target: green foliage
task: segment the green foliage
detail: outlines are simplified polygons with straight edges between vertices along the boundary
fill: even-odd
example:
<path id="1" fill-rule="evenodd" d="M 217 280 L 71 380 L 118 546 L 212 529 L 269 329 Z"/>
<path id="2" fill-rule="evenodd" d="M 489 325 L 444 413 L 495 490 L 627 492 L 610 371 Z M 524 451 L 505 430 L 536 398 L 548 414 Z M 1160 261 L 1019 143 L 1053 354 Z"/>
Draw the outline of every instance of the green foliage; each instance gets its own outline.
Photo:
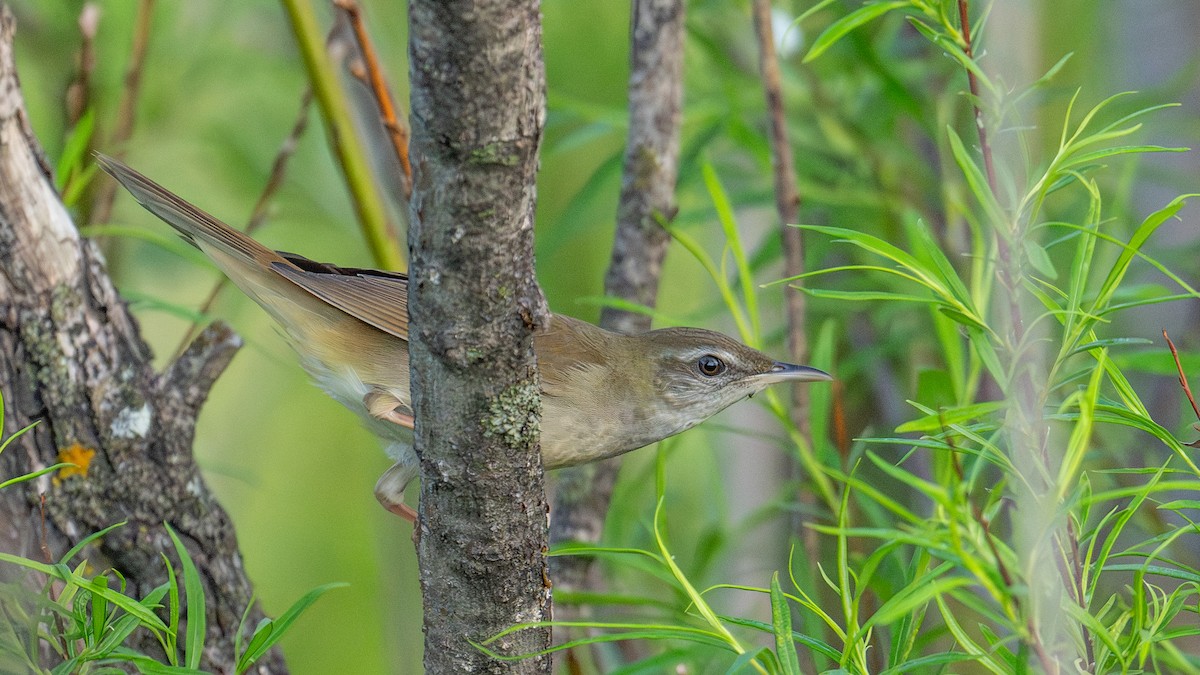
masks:
<path id="1" fill-rule="evenodd" d="M 1200 672 L 1192 641 L 1199 635 L 1200 567 L 1194 560 L 1198 500 L 1178 497 L 1200 486 L 1191 448 L 1155 419 L 1134 381 L 1150 359 L 1135 359 L 1133 350 L 1154 342 L 1119 321 L 1127 311 L 1200 296 L 1192 285 L 1149 251 L 1155 232 L 1180 214 L 1190 194 L 1176 198 L 1122 230 L 1130 214 L 1111 211 L 1123 198 L 1109 179 L 1113 163 L 1184 149 L 1131 141 L 1146 116 L 1170 106 L 1131 101 L 1133 93 L 1109 97 L 1079 115 L 1077 90 L 1065 108 L 1061 132 L 1040 164 L 1021 117 L 1067 63 L 1060 60 L 1027 89 L 1013 92 L 973 60 L 958 23 L 957 2 L 870 2 L 829 23 L 804 58 L 814 66 L 856 38 L 865 27 L 898 14 L 934 47 L 978 80 L 978 94 L 959 99 L 961 114 L 927 116 L 944 171 L 934 176 L 911 171 L 910 181 L 931 188 L 923 204 L 899 193 L 854 203 L 893 219 L 893 226 L 803 224 L 810 259 L 842 261 L 784 280 L 812 298 L 819 315 L 827 315 L 815 353 L 827 354 L 855 306 L 884 311 L 909 305 L 907 321 L 924 324 L 913 348 L 925 355 L 910 419 L 896 424 L 895 433 L 862 438 L 847 457 L 812 450 L 833 447 L 829 425 L 815 425 L 811 441 L 791 427 L 785 409 L 774 394 L 764 402 L 791 431 L 790 444 L 823 510 L 808 523 L 824 542 L 789 563 L 792 588 L 786 594 L 775 573 L 769 587 L 716 583 L 697 598 L 663 546 L 657 554 L 636 550 L 671 572 L 658 578 L 681 592 L 676 624 L 592 626 L 606 632 L 566 647 L 636 637 L 692 643 L 669 651 L 677 662 L 713 663 L 712 649 L 744 644 L 727 671 L 798 672 L 797 652 L 827 672 L 934 672 L 962 668 L 998 673 L 1047 672 L 1074 665 L 1088 672 Z M 724 252 L 715 257 L 683 217 L 669 232 L 706 273 L 744 341 L 760 347 L 764 339 L 755 261 L 717 163 L 700 161 L 699 173 L 724 241 Z M 719 588 L 769 596 L 771 623 L 717 614 L 704 599 Z M 976 144 L 975 107 L 989 124 L 981 131 L 1026 150 L 1026 166 L 990 168 L 992 147 Z M 816 213 L 834 206 L 820 189 L 805 189 Z M 743 638 L 719 634 L 709 615 L 749 633 Z M 753 647 L 755 630 L 772 636 L 774 648 Z M 827 412 L 826 394 L 813 388 L 817 411 Z M 709 627 L 700 634 L 678 628 L 697 620 Z M 806 12 L 802 22 L 829 10 L 827 1 Z M 654 541 L 663 541 L 658 514 L 651 527 Z M 1146 284 L 1145 271 L 1154 271 L 1164 282 Z M 793 610 L 808 630 L 792 631 Z M 881 141 L 871 133 L 849 143 Z"/>
<path id="2" fill-rule="evenodd" d="M 164 524 L 180 564 L 185 595 L 180 599 L 177 570 L 163 553 L 168 580 L 140 599 L 126 593 L 126 580 L 113 568 L 97 574 L 90 573 L 88 561 L 80 557 L 86 548 L 127 523 L 120 522 L 84 538 L 56 561 L 44 563 L 0 551 L 0 561 L 29 571 L 44 579 L 39 592 L 32 592 L 23 581 L 0 583 L 0 628 L 0 665 L 4 672 L 24 672 L 51 675 L 121 673 L 120 665 L 130 665 L 142 673 L 182 675 L 207 673 L 200 668 L 206 633 L 204 583 L 186 547 L 169 524 Z M 323 592 L 346 584 L 327 584 L 309 592 L 277 619 L 264 618 L 251 632 L 244 626 L 252 601 L 238 629 L 235 652 L 238 675 L 247 671 L 272 648 L 295 621 Z M 127 647 L 128 641 L 140 630 L 151 634 L 166 655 L 165 662 Z M 0 489 L 46 475 L 72 464 L 62 463 L 2 482 Z M 186 606 L 183 656 L 180 660 L 178 639 L 181 629 L 181 604 Z M 0 441 L 0 453 L 16 438 L 36 425 L 32 424 Z M 51 667 L 44 666 L 42 654 L 47 650 L 58 661 Z M 4 405 L 0 395 L 0 430 L 4 425 Z M 250 633 L 243 648 L 242 635 Z"/>

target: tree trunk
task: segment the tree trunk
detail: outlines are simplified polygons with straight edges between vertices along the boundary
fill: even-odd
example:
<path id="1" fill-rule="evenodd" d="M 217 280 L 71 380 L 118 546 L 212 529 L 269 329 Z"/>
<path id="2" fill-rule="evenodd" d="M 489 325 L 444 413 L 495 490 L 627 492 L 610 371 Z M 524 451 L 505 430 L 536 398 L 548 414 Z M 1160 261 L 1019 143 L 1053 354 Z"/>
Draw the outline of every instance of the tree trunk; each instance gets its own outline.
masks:
<path id="1" fill-rule="evenodd" d="M 531 338 L 548 317 L 533 268 L 533 224 L 537 154 L 544 118 L 544 86 L 539 9 L 536 0 L 416 1 L 409 6 L 414 188 L 411 205 L 410 346 L 416 446 L 422 473 L 418 548 L 425 613 L 425 666 L 429 673 L 549 672 L 549 659 L 543 656 L 514 662 L 490 658 L 474 645 L 517 623 L 549 619 L 551 602 L 545 557 L 547 512 L 538 442 L 540 388 Z M 548 627 L 512 634 L 486 647 L 506 655 L 528 654 L 549 647 Z"/>
<path id="2" fill-rule="evenodd" d="M 49 476 L 0 490 L 0 550 L 39 560 L 59 557 L 86 535 L 123 520 L 128 522 L 84 551 L 93 571 L 116 569 L 125 578 L 127 594 L 141 597 L 168 579 L 160 552 L 176 559 L 162 523 L 167 522 L 181 535 L 204 580 L 207 599 L 207 639 L 201 667 L 217 672 L 233 672 L 235 629 L 253 594 L 239 555 L 232 523 L 206 487 L 190 452 L 196 416 L 211 386 L 240 346 L 240 339 L 222 324 L 211 326 L 163 373 L 156 373 L 135 322 L 107 276 L 104 260 L 93 242 L 81 240 L 53 186 L 48 165 L 28 125 L 11 51 L 15 22 L 6 6 L 0 9 L 0 382 L 5 404 L 5 437 L 33 421 L 41 422 L 0 455 L 0 481 L 57 463 L 61 451 L 94 452 L 84 474 L 52 480 Z M 281 655 L 274 651 L 253 672 L 285 673 Z M 152 636 L 134 633 L 142 637 L 128 645 L 153 655 L 160 651 Z M 251 627 L 263 616 L 256 606 L 248 616 Z"/>

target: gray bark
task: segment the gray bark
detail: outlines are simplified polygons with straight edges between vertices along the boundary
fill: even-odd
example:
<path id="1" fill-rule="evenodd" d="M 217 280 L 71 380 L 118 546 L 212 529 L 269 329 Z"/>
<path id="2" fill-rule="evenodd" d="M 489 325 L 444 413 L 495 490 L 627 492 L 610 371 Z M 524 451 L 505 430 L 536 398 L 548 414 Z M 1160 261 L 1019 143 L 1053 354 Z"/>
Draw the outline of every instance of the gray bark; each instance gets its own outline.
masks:
<path id="1" fill-rule="evenodd" d="M 0 549 L 38 560 L 60 556 L 86 535 L 120 521 L 129 521 L 84 552 L 94 570 L 116 569 L 125 577 L 128 594 L 141 597 L 168 578 L 159 552 L 176 557 L 162 523 L 169 522 L 182 537 L 204 580 L 208 606 L 206 647 L 201 666 L 216 672 L 233 672 L 233 634 L 253 592 L 242 565 L 231 521 L 206 487 L 190 451 L 196 417 L 212 385 L 240 346 L 240 339 L 222 324 L 208 327 L 164 373 L 156 373 L 135 322 L 107 276 L 104 260 L 93 242 L 80 239 L 53 186 L 44 157 L 28 125 L 12 55 L 14 20 L 6 7 L 0 9 L 0 381 L 5 403 L 5 436 L 37 419 L 41 423 L 0 455 L 0 480 L 55 464 L 59 451 L 77 445 L 95 452 L 86 475 L 24 483 L 0 491 Z M 280 653 L 273 653 L 253 672 L 286 673 Z M 152 637 L 147 635 L 130 645 L 152 655 L 159 651 Z M 264 615 L 256 608 L 249 614 L 251 627 Z"/>
<path id="2" fill-rule="evenodd" d="M 533 267 L 533 225 L 537 155 L 544 119 L 544 79 L 539 8 L 536 0 L 417 1 L 410 4 L 410 45 L 414 188 L 411 205 L 410 341 L 415 436 L 422 474 L 418 547 L 425 612 L 425 667 L 429 673 L 549 672 L 548 656 L 512 662 L 490 659 L 472 645 L 518 623 L 549 619 L 551 599 L 545 558 L 547 511 L 538 441 L 540 388 L 531 338 L 548 317 Z M 527 654 L 550 646 L 548 627 L 513 634 L 488 646 L 501 654 Z"/>
<path id="3" fill-rule="evenodd" d="M 629 88 L 629 135 L 626 146 L 615 241 L 605 283 L 605 294 L 651 307 L 655 306 L 661 270 L 670 237 L 660 224 L 660 219 L 669 221 L 676 213 L 675 196 L 680 138 L 684 27 L 684 6 L 682 0 L 638 0 L 633 3 L 630 83 Z M 552 517 L 552 541 L 573 541 L 594 544 L 600 539 L 620 461 L 617 457 L 600 463 L 561 470 Z M 553 558 L 554 581 L 560 589 L 583 590 L 595 584 L 589 577 L 591 557 L 569 556 Z M 652 322 L 648 315 L 607 307 L 602 312 L 600 325 L 614 331 L 631 334 L 649 331 Z"/>

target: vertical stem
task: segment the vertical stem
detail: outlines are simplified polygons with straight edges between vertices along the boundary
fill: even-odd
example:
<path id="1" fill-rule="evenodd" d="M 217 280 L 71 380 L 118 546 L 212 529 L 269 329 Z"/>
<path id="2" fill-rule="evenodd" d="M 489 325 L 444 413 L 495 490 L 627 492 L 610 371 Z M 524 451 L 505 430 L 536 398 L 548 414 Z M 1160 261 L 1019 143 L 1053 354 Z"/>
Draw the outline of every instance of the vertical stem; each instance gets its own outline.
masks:
<path id="1" fill-rule="evenodd" d="M 113 155 L 119 159 L 125 158 L 124 146 L 131 136 L 135 124 L 137 102 L 140 94 L 141 78 L 149 43 L 154 4 L 154 0 L 140 0 L 136 16 L 129 64 L 124 77 L 124 84 L 118 110 L 117 125 L 112 137 Z M 103 181 L 97 190 L 88 219 L 89 224 L 107 223 L 110 219 L 116 192 L 116 183 L 112 181 Z"/>
<path id="2" fill-rule="evenodd" d="M 780 69 L 774 41 L 770 0 L 754 0 L 752 8 L 754 26 L 759 46 L 759 61 L 769 121 L 775 198 L 784 254 L 784 277 L 798 277 L 804 273 L 804 250 L 801 230 L 796 227 L 800 198 L 792 148 L 788 139 Z M 788 344 L 791 361 L 795 363 L 808 363 L 808 348 L 806 332 L 806 299 L 801 291 L 788 287 L 785 292 L 788 326 Z M 818 505 L 816 491 L 800 490 L 798 498 L 805 507 L 799 510 L 793 530 L 799 532 L 812 570 L 809 577 L 817 578 L 815 567 L 820 558 L 819 541 L 815 530 L 805 526 L 805 513 L 812 513 Z M 789 417 L 806 443 L 811 444 L 808 388 L 797 383 L 792 385 L 792 396 Z M 807 672 L 817 670 L 810 653 L 805 651 Z"/>
<path id="3" fill-rule="evenodd" d="M 988 139 L 988 135 L 983 111 L 979 104 L 980 99 L 980 92 L 977 77 L 973 70 L 967 68 L 968 85 L 974 101 L 974 115 L 989 186 L 993 194 L 998 196 L 998 185 L 994 165 L 993 155 Z M 969 17 L 969 0 L 958 0 L 958 5 L 964 48 L 964 52 L 968 59 L 974 60 L 973 48 Z"/>
<path id="4" fill-rule="evenodd" d="M 1045 387 L 1039 388 L 1033 375 L 1038 360 L 1025 352 L 1032 349 L 1020 302 L 1023 273 L 1020 252 L 1026 232 L 1019 221 L 996 223 L 995 232 L 1000 286 L 1006 295 L 1009 316 L 1008 349 L 1011 377 L 1006 394 L 1015 399 L 1014 414 L 1006 423 L 1012 451 L 1040 463 L 1045 475 L 1044 479 L 1031 478 L 1031 484 L 1036 486 L 1054 480 L 1048 444 L 1048 429 L 1042 413 L 1046 392 Z M 968 85 L 973 98 L 974 116 L 989 189 L 995 198 L 1000 198 L 992 148 L 989 142 L 986 121 L 982 107 L 978 79 L 973 70 L 967 69 Z M 1053 673 L 1061 672 L 1060 661 L 1043 638 L 1032 607 L 1027 606 L 1027 628 L 1031 644 L 1043 669 Z M 1059 578 L 1070 599 L 1084 608 L 1084 598 L 1076 592 L 1082 587 L 1082 571 L 1077 565 L 1067 566 L 1056 557 Z M 969 0 L 957 0 L 965 56 L 973 60 L 974 56 L 969 17 Z M 1084 624 L 1078 624 L 1085 647 L 1086 669 L 1094 666 L 1093 636 Z M 1046 490 L 1030 495 L 1025 507 L 1029 513 L 1051 511 L 1052 507 L 1045 506 Z M 1053 540 L 1065 543 L 1067 550 L 1078 551 L 1077 534 L 1068 519 L 1066 533 L 1058 532 Z M 1043 546 L 1033 542 L 1028 553 L 1035 558 L 1042 554 Z M 1032 588 L 1044 588 L 1048 582 L 1029 580 Z M 1046 524 L 1038 523 L 1032 526 L 1040 531 Z M 1031 597 L 1039 591 L 1030 590 Z"/>
<path id="5" fill-rule="evenodd" d="M 404 256 L 394 229 L 388 220 L 382 198 L 370 170 L 363 150 L 356 136 L 345 95 L 339 85 L 336 75 L 324 49 L 324 41 L 309 0 L 282 0 L 288 15 L 309 76 L 310 83 L 322 113 L 330 143 L 346 180 L 354 210 L 376 264 L 388 270 L 402 270 L 405 265 Z"/>
<path id="6" fill-rule="evenodd" d="M 362 18 L 362 10 L 356 0 L 334 0 L 335 5 L 346 13 L 363 59 L 367 83 L 370 88 L 379 111 L 383 125 L 387 131 L 402 172 L 401 181 L 402 196 L 405 202 L 410 198 L 412 189 L 411 168 L 409 157 L 409 132 L 403 121 L 398 118 L 390 90 L 386 82 L 374 48 Z"/>

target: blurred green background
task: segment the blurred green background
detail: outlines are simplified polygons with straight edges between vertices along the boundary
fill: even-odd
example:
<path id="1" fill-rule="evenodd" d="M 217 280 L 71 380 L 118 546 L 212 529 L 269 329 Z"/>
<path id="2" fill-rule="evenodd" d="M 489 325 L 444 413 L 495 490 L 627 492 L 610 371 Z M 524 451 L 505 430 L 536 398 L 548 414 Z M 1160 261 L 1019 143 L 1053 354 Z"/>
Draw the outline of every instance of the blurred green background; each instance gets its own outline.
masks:
<path id="1" fill-rule="evenodd" d="M 235 291 L 228 291 L 211 312 L 243 334 L 247 344 L 217 385 L 201 419 L 195 450 L 207 477 L 236 523 L 246 564 L 267 613 L 278 613 L 310 588 L 334 580 L 351 584 L 322 598 L 282 643 L 294 674 L 419 672 L 422 642 L 420 597 L 409 526 L 378 508 L 371 487 L 389 463 L 355 418 L 310 385 L 263 312 Z M 235 226 L 245 222 L 297 113 L 305 77 L 283 9 L 268 0 L 158 2 L 128 163 Z M 964 89 L 954 65 L 905 38 L 904 22 L 888 19 L 806 67 L 790 44 L 812 37 L 797 26 L 783 36 L 787 91 L 807 222 L 885 229 L 896 226 L 896 202 L 916 202 L 938 186 L 937 168 L 912 164 L 911 145 L 947 123 L 961 122 L 961 99 L 921 92 Z M 537 246 L 539 279 L 554 310 L 594 321 L 611 243 L 623 140 L 629 23 L 627 3 L 549 0 L 542 5 L 550 108 L 539 183 Z M 748 2 L 691 1 L 679 222 L 715 256 L 725 244 L 699 174 L 702 162 L 711 162 L 732 196 L 762 283 L 781 276 L 763 113 Z M 671 536 L 682 565 L 701 580 L 764 583 L 786 554 L 787 513 L 779 507 L 784 454 L 778 450 L 779 431 L 757 406 L 743 403 L 673 443 L 668 465 Z M 1075 52 L 1043 109 L 1053 137 L 1070 93 L 1080 86 L 1089 102 L 1124 89 L 1140 89 L 1162 100 L 1182 100 L 1185 107 L 1162 116 L 1155 141 L 1195 146 L 1199 132 L 1194 36 L 1200 29 L 1198 4 L 1070 0 L 1056 3 L 1016 3 L 1036 32 L 1010 36 L 999 19 L 992 27 L 997 43 L 1019 42 L 1030 72 L 1042 72 L 1067 52 Z M 371 266 L 315 111 L 259 239 L 275 247 L 346 265 Z M 160 363 L 174 353 L 189 323 L 180 313 L 198 307 L 217 276 L 213 269 L 154 243 L 124 237 L 115 242 L 114 277 L 132 303 Z M 81 1 L 18 1 L 18 62 L 34 129 L 53 160 L 63 148 L 63 93 L 74 67 Z M 871 402 L 869 379 L 888 370 L 906 392 L 916 384 L 909 343 L 923 328 L 900 313 L 869 317 L 886 339 L 861 341 L 859 317 L 830 303 L 813 302 L 813 316 L 838 319 L 838 375 L 846 382 L 850 434 L 894 424 L 897 414 Z M 659 308 L 669 319 L 733 332 L 709 281 L 692 258 L 676 245 L 667 256 Z M 136 2 L 112 0 L 97 3 L 101 10 L 95 92 L 103 134 L 109 134 L 128 57 Z M 653 504 L 653 451 L 643 450 L 626 459 L 606 536 L 613 545 L 644 545 Z M 406 98 L 405 8 L 401 2 L 365 1 L 367 21 L 400 103 Z M 1193 153 L 1150 161 L 1127 209 L 1142 213 L 1198 181 Z M 1166 235 L 1167 261 L 1195 282 L 1195 207 Z M 765 332 L 782 358 L 782 286 L 762 290 Z M 167 229 L 122 194 L 113 219 L 163 234 Z M 609 562 L 611 588 L 653 595 L 654 583 Z M 1195 326 L 1195 309 L 1155 316 L 1148 325 Z M 809 3 L 778 3 L 783 27 Z M 816 26 L 858 6 L 835 2 Z M 827 260 L 827 244 L 815 245 L 809 260 Z"/>

